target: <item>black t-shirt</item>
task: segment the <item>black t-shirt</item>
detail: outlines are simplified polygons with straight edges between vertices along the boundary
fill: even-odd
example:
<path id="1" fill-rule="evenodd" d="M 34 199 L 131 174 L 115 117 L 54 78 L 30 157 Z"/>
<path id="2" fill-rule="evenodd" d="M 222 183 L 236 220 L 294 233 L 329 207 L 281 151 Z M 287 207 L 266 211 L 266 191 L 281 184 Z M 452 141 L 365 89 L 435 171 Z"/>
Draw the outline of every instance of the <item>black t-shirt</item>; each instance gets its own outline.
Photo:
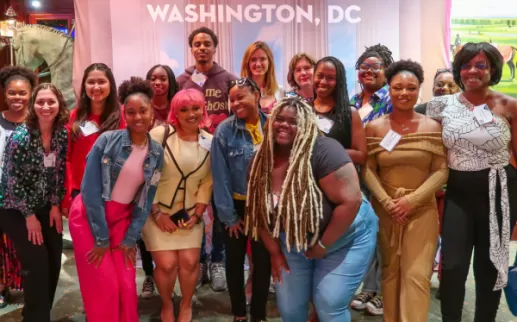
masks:
<path id="1" fill-rule="evenodd" d="M 344 148 L 339 142 L 332 138 L 323 136 L 319 136 L 316 140 L 312 153 L 311 162 L 314 177 L 316 182 L 345 165 L 353 161 L 352 160 Z M 323 200 L 322 204 L 323 210 L 323 217 L 320 223 L 320 234 L 323 233 L 331 218 L 333 210 L 335 206 L 323 193 Z"/>

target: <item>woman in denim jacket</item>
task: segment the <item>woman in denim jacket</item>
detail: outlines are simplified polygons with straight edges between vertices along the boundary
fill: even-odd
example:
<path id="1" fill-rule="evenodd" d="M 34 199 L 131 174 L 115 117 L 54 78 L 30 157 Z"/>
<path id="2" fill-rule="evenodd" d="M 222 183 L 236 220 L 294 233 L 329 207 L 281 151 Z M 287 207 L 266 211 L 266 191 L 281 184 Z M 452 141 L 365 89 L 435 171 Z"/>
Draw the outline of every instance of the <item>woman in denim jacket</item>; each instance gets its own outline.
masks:
<path id="1" fill-rule="evenodd" d="M 163 150 L 159 143 L 152 141 L 147 131 L 152 120 L 151 99 L 153 92 L 149 84 L 139 78 L 132 78 L 119 87 L 119 97 L 125 108 L 124 112 L 127 123 L 127 130 L 119 130 L 104 132 L 97 140 L 88 156 L 85 172 L 81 187 L 81 193 L 73 202 L 70 212 L 69 226 L 73 241 L 79 281 L 87 318 L 89 322 L 138 322 L 135 265 L 136 242 L 140 237 L 140 231 L 150 211 L 160 176 L 163 159 Z"/>
<path id="2" fill-rule="evenodd" d="M 247 191 L 246 176 L 246 170 L 253 153 L 261 146 L 263 139 L 263 128 L 267 119 L 266 114 L 259 109 L 260 89 L 252 80 L 244 78 L 228 82 L 230 108 L 234 114 L 218 125 L 212 143 L 211 159 L 215 204 L 219 218 L 226 227 L 226 272 L 228 288 L 231 300 L 234 321 L 239 322 L 247 321 L 246 304 L 244 289 L 244 262 L 248 238 L 244 233 L 244 226 L 243 222 Z M 270 281 L 270 256 L 262 243 L 258 241 L 251 241 L 252 259 L 256 266 L 252 278 L 253 287 L 252 291 L 251 308 L 252 321 L 265 321 L 267 300 Z"/>

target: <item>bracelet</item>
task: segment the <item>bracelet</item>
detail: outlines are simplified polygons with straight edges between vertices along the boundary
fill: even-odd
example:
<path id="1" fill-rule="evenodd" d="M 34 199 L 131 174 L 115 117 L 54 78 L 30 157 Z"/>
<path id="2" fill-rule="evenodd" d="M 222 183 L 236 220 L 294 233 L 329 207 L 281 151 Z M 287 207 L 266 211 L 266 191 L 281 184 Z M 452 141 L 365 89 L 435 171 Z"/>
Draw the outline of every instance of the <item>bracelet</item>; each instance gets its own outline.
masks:
<path id="1" fill-rule="evenodd" d="M 318 240 L 318 242 L 317 242 L 320 247 L 325 250 L 327 250 L 327 247 L 320 241 L 322 240 Z"/>

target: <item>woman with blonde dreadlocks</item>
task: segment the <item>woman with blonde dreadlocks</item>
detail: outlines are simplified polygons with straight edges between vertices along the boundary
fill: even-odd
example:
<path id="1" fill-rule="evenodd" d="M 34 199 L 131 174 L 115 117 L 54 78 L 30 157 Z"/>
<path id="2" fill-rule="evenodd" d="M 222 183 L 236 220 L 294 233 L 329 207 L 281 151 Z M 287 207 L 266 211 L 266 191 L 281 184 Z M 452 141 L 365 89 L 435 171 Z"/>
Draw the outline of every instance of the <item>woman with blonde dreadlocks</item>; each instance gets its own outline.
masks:
<path id="1" fill-rule="evenodd" d="M 334 139 L 319 135 L 316 116 L 311 107 L 297 98 L 285 98 L 274 108 L 264 132 L 264 142 L 251 163 L 246 210 L 246 231 L 256 240 L 260 237 L 270 253 L 273 279 L 276 283 L 277 303 L 283 322 L 307 321 L 309 304 L 312 299 L 321 322 L 351 322 L 349 304 L 353 295 L 358 288 L 374 253 L 378 228 L 378 221 L 369 202 L 362 196 L 357 172 L 350 157 L 341 144 Z"/>

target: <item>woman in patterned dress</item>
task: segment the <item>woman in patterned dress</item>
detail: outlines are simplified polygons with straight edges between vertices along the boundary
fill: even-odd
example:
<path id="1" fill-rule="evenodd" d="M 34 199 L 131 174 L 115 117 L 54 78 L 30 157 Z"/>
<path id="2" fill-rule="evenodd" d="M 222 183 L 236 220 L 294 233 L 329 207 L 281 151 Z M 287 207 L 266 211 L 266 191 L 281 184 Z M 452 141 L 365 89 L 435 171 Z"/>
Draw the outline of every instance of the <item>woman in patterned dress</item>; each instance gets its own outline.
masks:
<path id="1" fill-rule="evenodd" d="M 487 42 L 481 43 L 467 43 L 456 55 L 453 64 L 454 81 L 463 89 L 462 93 L 437 97 L 429 101 L 426 114 L 442 122 L 444 144 L 448 149 L 448 165 L 450 169 L 442 228 L 442 271 L 440 287 L 442 318 L 444 322 L 454 322 L 461 321 L 465 292 L 465 284 L 469 271 L 472 252 L 474 247 L 474 269 L 476 288 L 476 309 L 474 321 L 493 322 L 496 318 L 502 290 L 506 285 L 508 276 L 509 246 L 511 232 L 516 220 L 517 172 L 510 164 L 510 150 L 517 154 L 517 100 L 489 88 L 501 80 L 503 60 L 497 49 Z"/>
<path id="2" fill-rule="evenodd" d="M 63 243 L 62 238 L 62 219 L 60 205 L 65 194 L 64 180 L 68 135 L 66 125 L 69 115 L 63 96 L 53 84 L 45 83 L 35 88 L 32 94 L 25 124 L 18 126 L 8 140 L 5 150 L 0 189 L 0 227 L 12 240 L 24 274 L 24 322 L 50 322 L 50 314 L 59 278 Z"/>
<path id="3" fill-rule="evenodd" d="M 25 119 L 30 99 L 31 90 L 36 83 L 36 76 L 33 71 L 23 67 L 17 66 L 9 66 L 0 69 L 0 85 L 4 90 L 8 109 L 0 114 L 0 170 L 1 167 L 4 149 L 8 138 L 18 125 L 22 123 Z M 15 250 L 11 240 L 4 234 L 0 232 L 0 308 L 7 306 L 7 299 L 10 289 L 20 290 L 22 286 L 21 266 L 16 256 Z"/>

